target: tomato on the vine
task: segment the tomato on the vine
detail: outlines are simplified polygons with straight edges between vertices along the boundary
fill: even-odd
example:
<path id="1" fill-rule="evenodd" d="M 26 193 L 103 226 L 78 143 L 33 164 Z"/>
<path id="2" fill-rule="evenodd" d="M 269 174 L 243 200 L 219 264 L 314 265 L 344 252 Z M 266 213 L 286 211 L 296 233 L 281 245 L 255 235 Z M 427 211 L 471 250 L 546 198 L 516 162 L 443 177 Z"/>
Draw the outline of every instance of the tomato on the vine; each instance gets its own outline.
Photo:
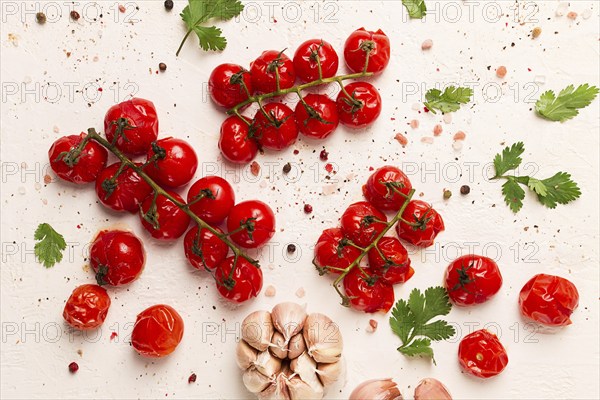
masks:
<path id="1" fill-rule="evenodd" d="M 213 70 L 209 78 L 208 85 L 209 93 L 213 101 L 218 105 L 225 108 L 231 108 L 248 99 L 253 92 L 252 81 L 249 71 L 239 65 L 227 63 L 218 66 Z"/>
<path id="2" fill-rule="evenodd" d="M 381 113 L 382 103 L 379 93 L 375 87 L 369 83 L 365 82 L 354 82 L 345 86 L 343 90 L 338 94 L 337 101 L 337 106 L 340 122 L 345 125 L 351 128 L 361 128 L 369 125 L 373 123 Z"/>
<path id="3" fill-rule="evenodd" d="M 345 240 L 345 237 L 340 228 L 331 228 L 323 231 L 316 244 L 314 251 L 314 262 L 321 274 L 328 273 L 339 274 L 357 259 L 361 252 L 357 247 L 353 246 Z"/>
<path id="4" fill-rule="evenodd" d="M 459 257 L 451 263 L 446 270 L 445 285 L 450 298 L 454 304 L 461 306 L 466 306 L 478 304 L 485 302 L 491 298 L 500 290 L 503 280 L 497 264 L 490 258 L 478 255 L 470 254 Z"/>
<path id="5" fill-rule="evenodd" d="M 140 239 L 130 232 L 119 230 L 103 230 L 96 237 L 92 244 L 90 252 L 90 264 L 96 274 L 96 279 L 99 285 L 109 284 L 115 286 L 127 284 L 138 278 L 144 268 L 145 258 L 145 253 L 144 248 Z"/>
<path id="6" fill-rule="evenodd" d="M 549 326 L 566 326 L 572 323 L 570 317 L 579 304 L 579 294 L 574 284 L 567 279 L 557 276 L 545 274 L 538 274 L 529 280 L 520 291 L 519 298 L 519 306 L 522 314 L 527 317 L 539 323 Z"/>
<path id="7" fill-rule="evenodd" d="M 436 236 L 445 229 L 443 219 L 431 205 L 421 200 L 411 200 L 405 209 L 402 215 L 402 219 L 396 226 L 396 231 L 400 239 L 402 239 L 418 247 L 428 247 L 432 245 Z"/>
<path id="8" fill-rule="evenodd" d="M 188 231 L 184 239 L 184 251 L 187 259 L 194 268 L 201 270 L 207 268 L 212 270 L 216 268 L 227 256 L 229 248 L 219 237 L 206 228 L 199 229 L 197 225 Z M 219 228 L 215 228 L 219 233 L 223 233 Z"/>
<path id="9" fill-rule="evenodd" d="M 82 133 L 79 135 L 71 135 L 62 137 L 56 140 L 49 149 L 48 154 L 51 168 L 59 178 L 77 184 L 83 184 L 95 181 L 97 177 L 106 165 L 108 154 L 107 150 L 102 146 L 93 140 L 89 141 L 78 156 L 69 155 L 69 151 L 74 151 L 81 143 L 87 134 Z"/>
<path id="10" fill-rule="evenodd" d="M 369 267 L 373 274 L 381 278 L 385 282 L 391 285 L 407 282 L 414 274 L 414 270 L 411 266 L 411 262 L 406 249 L 396 237 L 382 237 L 379 241 L 377 245 L 368 252 Z"/>
<path id="11" fill-rule="evenodd" d="M 464 337 L 459 344 L 458 356 L 461 367 L 467 372 L 477 377 L 484 378 L 489 378 L 498 375 L 504 370 L 508 363 L 508 357 L 505 349 L 499 340 L 496 335 L 484 329 L 474 332 Z"/>
<path id="12" fill-rule="evenodd" d="M 140 208 L 140 219 L 143 226 L 154 238 L 168 240 L 177 239 L 185 233 L 189 225 L 191 219 L 187 214 L 168 198 L 162 195 L 156 196 L 155 208 L 153 208 L 154 199 L 154 195 L 150 195 L 145 199 Z M 175 198 L 179 203 L 184 203 L 183 199 L 175 192 L 168 192 L 168 194 Z"/>
<path id="13" fill-rule="evenodd" d="M 118 149 L 128 154 L 137 155 L 145 154 L 152 144 L 158 138 L 158 119 L 156 110 L 152 102 L 141 98 L 133 98 L 111 107 L 105 115 L 104 124 L 105 133 L 108 141 L 114 143 Z"/>
<path id="14" fill-rule="evenodd" d="M 254 118 L 257 138 L 262 147 L 273 150 L 281 150 L 290 146 L 298 139 L 298 129 L 293 111 L 286 105 L 282 103 L 269 103 L 262 108 L 265 110 L 258 110 Z"/>
<path id="15" fill-rule="evenodd" d="M 304 82 L 308 82 L 317 80 L 321 78 L 329 78 L 335 76 L 338 69 L 339 57 L 331 44 L 321 39 L 312 39 L 306 41 L 299 46 L 294 55 L 293 64 L 298 78 Z M 319 62 L 320 63 L 321 77 L 319 74 Z"/>
<path id="16" fill-rule="evenodd" d="M 378 210 L 371 204 L 365 201 L 361 201 L 350 205 L 343 214 L 340 221 L 342 230 L 345 236 L 349 238 L 353 243 L 361 247 L 366 247 L 387 227 L 387 217 L 382 212 Z"/>
<path id="17" fill-rule="evenodd" d="M 206 176 L 195 182 L 190 188 L 187 195 L 187 202 L 191 211 L 206 222 L 212 225 L 217 225 L 223 222 L 229 214 L 235 203 L 235 196 L 232 186 L 224 179 L 217 176 Z"/>
<path id="18" fill-rule="evenodd" d="M 263 93 L 275 92 L 277 89 L 287 89 L 294 85 L 296 78 L 293 62 L 281 51 L 269 50 L 263 52 L 258 58 L 251 63 L 250 69 L 253 89 L 258 92 Z M 279 88 L 277 86 L 277 77 L 279 77 Z"/>
<path id="19" fill-rule="evenodd" d="M 150 307 L 138 314 L 136 320 L 131 336 L 131 344 L 138 353 L 143 356 L 155 358 L 163 357 L 172 353 L 179 344 L 183 336 L 184 330 L 184 323 L 182 318 L 179 314 L 173 307 L 162 304 L 158 304 Z"/>
<path id="20" fill-rule="evenodd" d="M 106 290 L 100 286 L 92 284 L 85 284 L 75 288 L 65 305 L 63 313 L 63 317 L 68 324 L 74 328 L 82 330 L 88 330 L 100 327 L 106 318 L 111 302 Z"/>
<path id="21" fill-rule="evenodd" d="M 250 121 L 246 116 L 243 121 L 240 117 L 234 115 L 228 118 L 222 123 L 220 131 L 220 136 L 218 145 L 224 158 L 233 163 L 237 163 L 241 164 L 251 162 L 256 156 L 259 149 L 258 142 L 251 133 Z M 249 122 L 245 124 L 244 120 Z"/>
<path id="22" fill-rule="evenodd" d="M 352 33 L 345 42 L 344 49 L 344 56 L 346 64 L 351 71 L 356 73 L 363 72 L 366 65 L 366 72 L 371 72 L 376 74 L 382 72 L 388 64 L 390 59 L 390 41 L 386 34 L 380 29 L 375 32 L 367 31 L 362 27 Z"/>
<path id="23" fill-rule="evenodd" d="M 297 103 L 294 113 L 299 132 L 306 136 L 317 139 L 324 139 L 334 132 L 339 123 L 339 117 L 336 103 L 326 95 L 318 94 L 307 94 L 302 100 Z"/>
<path id="24" fill-rule="evenodd" d="M 177 187 L 182 186 L 190 182 L 194 175 L 198 166 L 198 158 L 193 148 L 185 140 L 169 137 L 153 142 L 147 154 L 147 160 L 148 164 L 144 171 L 157 183 L 162 186 Z"/>
<path id="25" fill-rule="evenodd" d="M 250 200 L 239 203 L 232 208 L 227 220 L 227 227 L 232 241 L 241 246 L 247 248 L 255 248 L 268 241 L 275 234 L 275 215 L 269 206 L 262 201 L 254 200 Z"/>
<path id="26" fill-rule="evenodd" d="M 132 168 L 125 166 L 120 174 L 114 178 L 121 168 L 122 164 L 119 162 L 107 166 L 98 176 L 95 185 L 95 190 L 101 203 L 110 208 L 116 211 L 128 211 L 133 213 L 139 211 L 139 206 L 144 199 L 152 192 L 152 189 L 145 180 L 138 175 Z M 142 164 L 136 163 L 137 167 L 142 167 Z"/>
<path id="27" fill-rule="evenodd" d="M 221 262 L 216 269 L 215 274 L 216 285 L 219 292 L 223 297 L 233 302 L 240 303 L 244 302 L 258 295 L 262 288 L 263 282 L 263 277 L 261 269 L 244 258 L 240 256 L 237 260 L 235 267 L 234 266 L 235 256 L 230 256 Z"/>
<path id="28" fill-rule="evenodd" d="M 376 277 L 369 268 L 361 270 L 357 265 L 344 277 L 343 282 L 345 293 L 349 300 L 351 308 L 368 313 L 374 313 L 379 311 L 388 312 L 391 308 L 394 302 L 394 291 L 391 285 Z M 367 275 L 362 272 L 365 271 Z"/>
<path id="29" fill-rule="evenodd" d="M 404 172 L 393 166 L 383 166 L 375 171 L 368 179 L 366 183 L 362 188 L 363 193 L 366 199 L 377 208 L 382 211 L 392 211 L 397 212 L 407 200 L 407 196 L 412 188 L 411 182 Z"/>

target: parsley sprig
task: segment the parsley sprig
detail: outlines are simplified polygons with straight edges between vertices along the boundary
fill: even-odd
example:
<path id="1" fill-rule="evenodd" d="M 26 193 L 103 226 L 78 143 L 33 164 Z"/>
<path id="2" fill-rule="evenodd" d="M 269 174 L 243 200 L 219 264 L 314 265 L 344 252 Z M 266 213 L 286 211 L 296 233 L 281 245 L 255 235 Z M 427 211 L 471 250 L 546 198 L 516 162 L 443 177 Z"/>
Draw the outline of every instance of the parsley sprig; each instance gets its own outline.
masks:
<path id="1" fill-rule="evenodd" d="M 424 104 L 432 113 L 436 113 L 436 109 L 444 113 L 454 112 L 458 110 L 462 104 L 467 104 L 470 100 L 473 93 L 472 88 L 449 86 L 443 92 L 438 89 L 430 89 L 425 95 L 426 101 Z"/>
<path id="2" fill-rule="evenodd" d="M 410 17 L 416 19 L 422 19 L 426 14 L 427 10 L 426 5 L 424 0 L 401 0 L 406 9 Z"/>
<path id="3" fill-rule="evenodd" d="M 549 120 L 563 122 L 573 118 L 579 114 L 578 110 L 587 106 L 595 99 L 599 92 L 599 88 L 586 84 L 578 86 L 575 90 L 574 85 L 569 85 L 556 96 L 553 91 L 547 91 L 542 94 L 536 103 L 535 108 L 538 114 L 542 117 Z"/>
<path id="4" fill-rule="evenodd" d="M 63 256 L 62 252 L 66 249 L 66 243 L 62 235 L 54 230 L 48 223 L 40 223 L 34 234 L 34 238 L 37 242 L 34 247 L 34 253 L 38 260 L 47 268 L 53 267 L 54 265 L 62 260 Z"/>

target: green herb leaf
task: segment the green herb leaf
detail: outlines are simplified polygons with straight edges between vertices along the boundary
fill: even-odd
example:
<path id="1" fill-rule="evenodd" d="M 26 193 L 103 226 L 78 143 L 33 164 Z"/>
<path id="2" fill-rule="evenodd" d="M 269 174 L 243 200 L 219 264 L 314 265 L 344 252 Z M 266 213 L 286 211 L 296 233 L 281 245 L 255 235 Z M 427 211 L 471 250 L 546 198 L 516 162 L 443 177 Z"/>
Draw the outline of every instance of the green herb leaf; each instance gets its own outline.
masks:
<path id="1" fill-rule="evenodd" d="M 408 13 L 411 18 L 422 19 L 426 14 L 427 8 L 424 0 L 402 0 L 402 2 L 408 12 Z"/>
<path id="2" fill-rule="evenodd" d="M 514 178 L 515 177 L 507 177 L 507 181 L 503 184 L 502 188 L 502 192 L 504 196 L 505 202 L 515 214 L 522 208 L 523 204 L 523 200 L 525 197 L 525 192 Z"/>
<path id="3" fill-rule="evenodd" d="M 521 164 L 522 160 L 520 156 L 524 153 L 524 145 L 522 142 L 514 143 L 511 147 L 506 147 L 501 154 L 497 154 L 494 159 L 494 165 L 496 173 L 496 177 L 499 177 L 503 175 L 507 172 L 515 169 Z"/>
<path id="4" fill-rule="evenodd" d="M 544 118 L 553 121 L 558 121 L 563 122 L 572 118 L 578 115 L 578 110 L 587 106 L 595 99 L 599 92 L 598 88 L 584 83 L 575 89 L 574 85 L 569 85 L 556 96 L 553 91 L 547 91 L 542 94 L 536 104 L 535 108 L 538 114 Z"/>
<path id="5" fill-rule="evenodd" d="M 538 197 L 541 203 L 552 209 L 556 207 L 557 204 L 566 204 L 577 199 L 581 196 L 581 192 L 578 186 L 571 178 L 570 174 L 563 172 L 559 172 L 552 177 L 539 182 L 544 185 L 546 193 L 543 195 L 538 192 Z"/>
<path id="6" fill-rule="evenodd" d="M 66 248 L 66 243 L 62 235 L 57 232 L 47 223 L 40 223 L 34 234 L 34 238 L 37 242 L 34 247 L 34 252 L 38 260 L 47 268 L 53 267 L 56 263 L 61 261 L 63 257 L 62 253 Z"/>
<path id="7" fill-rule="evenodd" d="M 463 87 L 448 86 L 443 92 L 437 89 L 431 89 L 425 94 L 426 101 L 424 104 L 432 113 L 436 113 L 436 109 L 444 113 L 453 112 L 459 110 L 461 104 L 465 104 L 469 102 L 473 93 L 472 89 Z"/>
<path id="8" fill-rule="evenodd" d="M 410 357 L 419 356 L 425 356 L 433 359 L 434 354 L 431 345 L 431 340 L 424 338 L 420 339 L 415 339 L 409 346 L 403 347 L 399 347 L 397 350 L 403 354 Z"/>

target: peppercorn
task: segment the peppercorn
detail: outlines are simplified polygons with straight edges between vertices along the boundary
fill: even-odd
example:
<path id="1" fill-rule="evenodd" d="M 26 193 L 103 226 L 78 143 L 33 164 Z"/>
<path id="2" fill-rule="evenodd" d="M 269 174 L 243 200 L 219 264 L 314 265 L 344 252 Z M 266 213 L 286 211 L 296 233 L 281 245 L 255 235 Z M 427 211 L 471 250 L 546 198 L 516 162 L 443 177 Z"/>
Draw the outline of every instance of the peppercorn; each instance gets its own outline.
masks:
<path id="1" fill-rule="evenodd" d="M 466 195 L 470 193 L 470 187 L 468 185 L 464 185 L 460 187 L 460 192 L 462 195 Z"/>
<path id="2" fill-rule="evenodd" d="M 75 21 L 79 20 L 80 16 L 80 15 L 77 11 L 73 10 L 70 13 L 70 15 L 71 19 Z"/>
<path id="3" fill-rule="evenodd" d="M 305 204 L 304 207 L 304 212 L 307 214 L 309 214 L 313 211 L 313 207 L 309 204 Z"/>
<path id="4" fill-rule="evenodd" d="M 290 253 L 294 253 L 296 250 L 296 246 L 293 244 L 288 244 L 287 248 L 287 252 Z"/>
<path id="5" fill-rule="evenodd" d="M 450 198 L 452 196 L 452 192 L 449 190 L 444 190 L 443 194 L 443 198 L 446 200 Z"/>
<path id="6" fill-rule="evenodd" d="M 291 170 L 291 165 L 289 162 L 287 163 L 283 166 L 283 173 L 288 174 Z"/>
<path id="7" fill-rule="evenodd" d="M 39 12 L 37 13 L 36 14 L 36 20 L 39 24 L 43 24 L 45 23 L 47 19 L 45 14 L 43 12 Z"/>
<path id="8" fill-rule="evenodd" d="M 166 72 L 167 66 L 165 63 L 162 62 L 160 63 L 159 64 L 159 70 L 164 72 L 165 70 Z"/>
<path id="9" fill-rule="evenodd" d="M 195 373 L 193 373 L 189 376 L 188 380 L 188 384 L 189 382 L 190 384 L 196 382 L 197 376 Z"/>
<path id="10" fill-rule="evenodd" d="M 78 371 L 79 367 L 77 363 L 75 362 L 71 362 L 68 367 L 70 372 L 72 373 L 76 373 Z"/>
<path id="11" fill-rule="evenodd" d="M 174 4 L 173 0 L 165 0 L 164 3 L 164 5 L 165 9 L 169 11 L 173 9 L 174 5 Z"/>
<path id="12" fill-rule="evenodd" d="M 329 154 L 324 148 L 320 153 L 320 158 L 322 161 L 326 161 L 328 160 L 328 156 Z"/>

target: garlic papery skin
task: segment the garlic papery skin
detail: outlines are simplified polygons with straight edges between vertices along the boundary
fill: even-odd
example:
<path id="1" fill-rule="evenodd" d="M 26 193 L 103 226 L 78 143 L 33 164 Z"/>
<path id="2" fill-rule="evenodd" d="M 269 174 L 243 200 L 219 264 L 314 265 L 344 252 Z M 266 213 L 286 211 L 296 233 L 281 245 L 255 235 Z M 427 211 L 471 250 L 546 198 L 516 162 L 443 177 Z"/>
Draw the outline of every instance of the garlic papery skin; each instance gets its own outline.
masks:
<path id="1" fill-rule="evenodd" d="M 446 387 L 439 381 L 435 379 L 431 378 L 427 378 L 420 381 L 418 385 L 415 389 L 414 396 L 415 400 L 452 400 L 452 398 Z"/>
<path id="2" fill-rule="evenodd" d="M 264 375 L 254 368 L 250 368 L 245 371 L 243 375 L 243 382 L 245 386 L 249 391 L 253 393 L 257 393 L 261 392 L 267 388 L 271 383 L 271 379 Z"/>
<path id="3" fill-rule="evenodd" d="M 278 331 L 276 331 L 271 339 L 270 352 L 276 357 L 280 359 L 285 359 L 288 355 L 288 347 L 285 342 L 285 338 L 284 338 L 283 334 Z"/>
<path id="4" fill-rule="evenodd" d="M 298 376 L 314 390 L 321 393 L 324 391 L 323 386 L 317 375 L 316 370 L 317 364 L 307 353 L 303 353 L 303 354 L 296 358 L 291 361 L 290 367 L 294 373 Z"/>
<path id="5" fill-rule="evenodd" d="M 287 386 L 287 375 L 291 373 L 291 372 L 286 366 L 282 371 L 270 385 L 266 389 L 261 392 L 257 394 L 258 399 L 263 400 L 289 400 L 290 398 L 289 392 Z"/>
<path id="6" fill-rule="evenodd" d="M 323 387 L 320 382 L 318 387 L 314 388 L 306 382 L 297 376 L 295 376 L 288 381 L 287 386 L 291 400 L 306 400 L 313 399 L 318 400 L 322 399 L 324 394 Z"/>
<path id="7" fill-rule="evenodd" d="M 270 313 L 266 311 L 255 311 L 247 316 L 242 323 L 241 332 L 242 339 L 251 346 L 259 351 L 264 351 L 268 349 L 274 332 L 273 322 Z"/>
<path id="8" fill-rule="evenodd" d="M 330 318 L 325 315 L 318 313 L 313 313 L 308 316 L 304 325 L 303 335 L 307 348 L 307 352 L 317 363 L 333 363 L 340 359 L 343 346 L 343 340 L 338 325 L 333 322 Z"/>
<path id="9" fill-rule="evenodd" d="M 395 382 L 390 378 L 385 379 L 377 379 L 366 381 L 358 385 L 349 396 L 349 400 L 402 400 L 403 398 Z"/>
<path id="10" fill-rule="evenodd" d="M 267 350 L 258 354 L 253 366 L 261 373 L 266 376 L 270 378 L 274 378 L 276 374 L 280 372 L 281 368 L 282 360 L 274 356 Z"/>
<path id="11" fill-rule="evenodd" d="M 338 380 L 341 375 L 342 371 L 342 363 L 343 362 L 339 361 L 334 363 L 322 363 L 318 364 L 316 372 L 322 384 L 327 387 L 334 383 Z"/>
<path id="12" fill-rule="evenodd" d="M 287 355 L 289 359 L 294 359 L 296 358 L 306 351 L 306 345 L 302 333 L 298 333 L 291 338 L 288 347 L 288 353 Z"/>
<path id="13" fill-rule="evenodd" d="M 244 340 L 240 340 L 236 348 L 236 358 L 237 364 L 240 368 L 244 370 L 249 368 L 254 365 L 257 359 L 258 351 L 246 343 Z"/>
<path id="14" fill-rule="evenodd" d="M 289 302 L 285 302 L 276 305 L 272 310 L 271 315 L 273 324 L 276 329 L 284 335 L 286 345 L 293 336 L 302 331 L 307 315 L 305 308 L 295 303 Z"/>

